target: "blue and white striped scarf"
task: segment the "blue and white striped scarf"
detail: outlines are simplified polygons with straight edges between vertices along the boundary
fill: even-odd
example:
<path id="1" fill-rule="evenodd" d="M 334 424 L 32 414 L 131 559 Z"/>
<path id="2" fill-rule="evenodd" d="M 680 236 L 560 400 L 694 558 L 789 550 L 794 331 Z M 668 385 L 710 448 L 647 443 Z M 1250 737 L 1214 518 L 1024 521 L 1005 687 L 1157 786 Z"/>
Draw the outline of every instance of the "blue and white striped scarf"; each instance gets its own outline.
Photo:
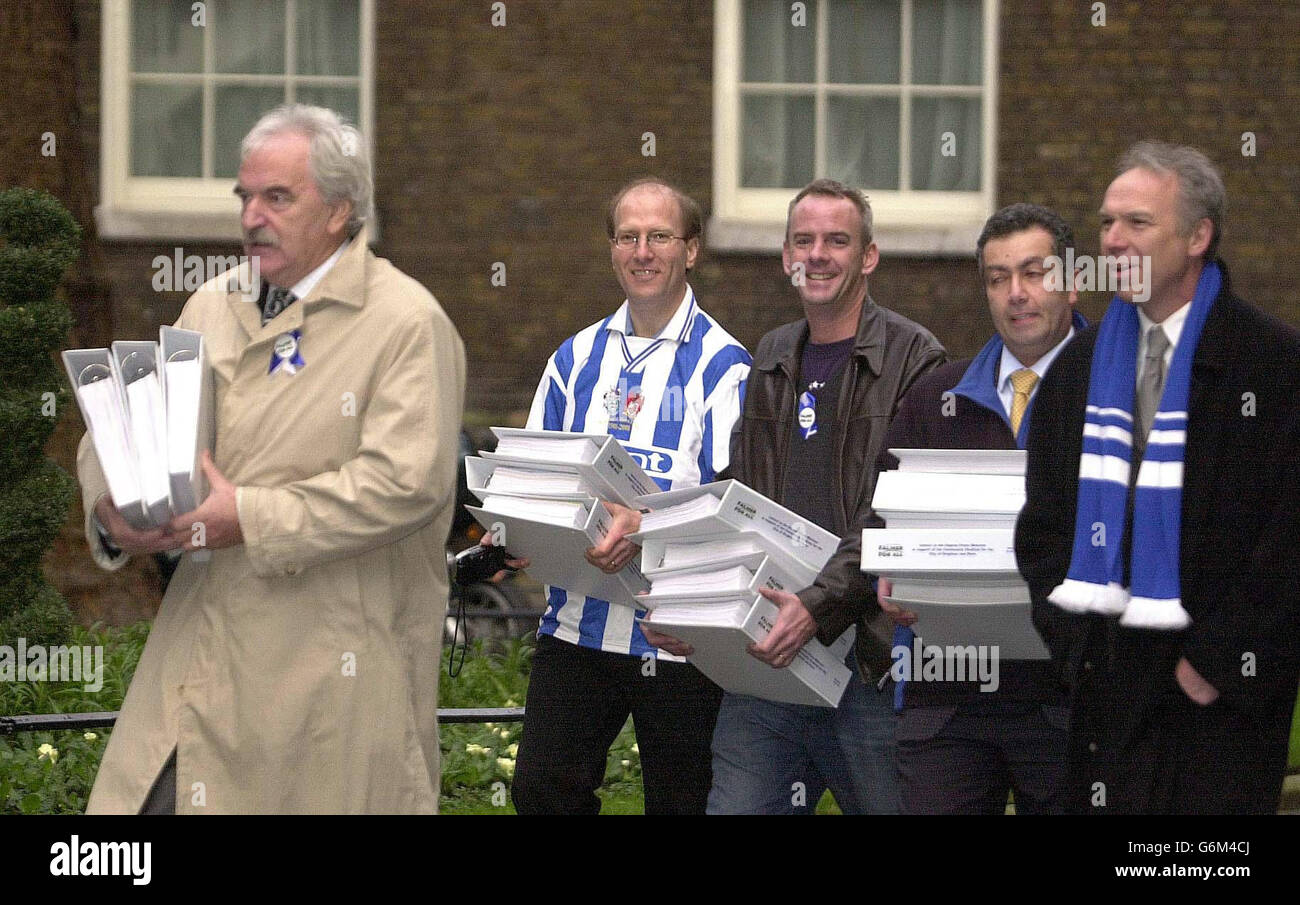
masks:
<path id="1" fill-rule="evenodd" d="M 1173 630 L 1186 628 L 1192 620 L 1181 604 L 1180 551 L 1182 486 L 1192 360 L 1204 323 L 1223 282 L 1218 264 L 1209 262 L 1204 267 L 1173 358 L 1140 467 L 1135 493 L 1129 588 L 1123 587 L 1123 535 L 1131 465 L 1133 417 L 1140 324 L 1135 305 L 1114 297 L 1100 325 L 1093 354 L 1081 453 L 1073 553 L 1067 579 L 1053 590 L 1048 599 L 1067 611 L 1119 615 L 1121 625 L 1137 628 Z"/>

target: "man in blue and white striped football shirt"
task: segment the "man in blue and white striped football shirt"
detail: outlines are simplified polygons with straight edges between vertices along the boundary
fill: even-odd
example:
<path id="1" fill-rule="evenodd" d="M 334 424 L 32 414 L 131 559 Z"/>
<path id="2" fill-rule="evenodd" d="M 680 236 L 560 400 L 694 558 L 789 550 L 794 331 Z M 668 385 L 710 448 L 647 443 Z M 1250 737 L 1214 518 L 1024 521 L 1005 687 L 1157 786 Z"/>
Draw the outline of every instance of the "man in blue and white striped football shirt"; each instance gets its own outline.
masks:
<path id="1" fill-rule="evenodd" d="M 698 255 L 703 216 L 694 200 L 656 178 L 631 182 L 614 197 L 606 214 L 613 268 L 628 299 L 615 313 L 566 340 L 548 361 L 527 422 L 530 429 L 607 433 L 617 438 L 664 491 L 710 482 L 727 464 L 732 425 L 738 420 L 751 358 L 745 349 L 700 308 L 686 278 Z M 722 691 L 689 664 L 648 644 L 634 618 L 644 612 L 548 587 L 548 607 L 540 623 L 512 794 L 519 813 L 597 812 L 608 749 L 631 713 L 637 729 L 647 813 L 703 813 L 711 781 L 710 742 Z M 608 571 L 617 571 L 639 554 L 639 548 L 623 537 L 639 527 L 639 513 L 613 505 L 616 529 L 587 558 Z"/>

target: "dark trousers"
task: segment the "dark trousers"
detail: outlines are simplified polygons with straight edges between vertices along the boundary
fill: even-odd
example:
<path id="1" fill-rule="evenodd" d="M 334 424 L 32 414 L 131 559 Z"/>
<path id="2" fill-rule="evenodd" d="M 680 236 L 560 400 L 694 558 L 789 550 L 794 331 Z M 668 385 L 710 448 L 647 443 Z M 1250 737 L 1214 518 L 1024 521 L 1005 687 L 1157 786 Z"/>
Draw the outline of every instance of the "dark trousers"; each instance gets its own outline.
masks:
<path id="1" fill-rule="evenodd" d="M 1029 701 L 987 700 L 944 706 L 905 706 L 897 731 L 901 807 L 904 814 L 1004 814 L 1009 791 L 1013 793 L 1017 815 L 1063 813 L 1065 804 L 1066 750 L 1068 709 Z"/>
<path id="2" fill-rule="evenodd" d="M 657 660 L 648 663 L 637 657 L 594 650 L 540 635 L 534 655 L 526 705 L 526 716 L 512 786 L 512 798 L 519 814 L 599 813 L 600 801 L 594 793 L 604 779 L 608 750 L 631 714 L 641 757 L 646 814 L 704 814 L 712 777 L 710 744 L 723 692 L 690 664 Z"/>

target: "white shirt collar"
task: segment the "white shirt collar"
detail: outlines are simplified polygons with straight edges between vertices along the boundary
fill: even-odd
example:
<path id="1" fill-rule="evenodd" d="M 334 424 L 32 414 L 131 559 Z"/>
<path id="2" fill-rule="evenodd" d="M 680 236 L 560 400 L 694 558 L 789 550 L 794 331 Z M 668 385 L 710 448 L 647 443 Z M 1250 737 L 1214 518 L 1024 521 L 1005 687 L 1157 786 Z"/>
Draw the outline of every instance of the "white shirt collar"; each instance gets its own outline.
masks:
<path id="1" fill-rule="evenodd" d="M 693 290 L 688 283 L 683 298 L 672 317 L 654 339 L 664 339 L 681 344 L 689 335 L 690 326 L 693 321 L 696 308 Z M 606 329 L 631 337 L 635 336 L 630 313 L 630 304 L 626 299 L 622 305 L 609 320 Z"/>
<path id="2" fill-rule="evenodd" d="M 1011 385 L 1011 374 L 1025 367 L 1004 343 L 1000 363 L 998 390 L 1000 396 L 1005 396 L 1008 406 L 1013 392 Z M 1063 340 L 1037 360 L 1030 368 L 1042 380 L 1055 358 L 1076 333 L 1072 324 L 1069 331 Z"/>
<path id="3" fill-rule="evenodd" d="M 344 241 L 333 254 L 320 265 L 292 286 L 290 290 L 297 299 L 304 299 L 314 289 L 347 249 L 352 241 L 350 238 Z"/>
<path id="4" fill-rule="evenodd" d="M 1160 324 L 1169 342 L 1170 355 L 1177 344 L 1190 312 L 1190 300 L 1164 320 Z M 1142 306 L 1137 306 L 1141 330 L 1140 337 L 1140 360 L 1145 354 L 1145 348 L 1147 341 L 1147 333 L 1155 323 L 1146 315 Z"/>

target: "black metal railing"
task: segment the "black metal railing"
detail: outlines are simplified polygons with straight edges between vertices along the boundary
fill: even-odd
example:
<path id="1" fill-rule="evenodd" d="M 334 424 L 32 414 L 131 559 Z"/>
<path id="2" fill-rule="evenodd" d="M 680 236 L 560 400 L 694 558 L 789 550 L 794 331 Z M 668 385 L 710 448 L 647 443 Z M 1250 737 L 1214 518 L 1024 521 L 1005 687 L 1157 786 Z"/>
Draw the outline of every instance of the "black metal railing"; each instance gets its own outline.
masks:
<path id="1" fill-rule="evenodd" d="M 0 736 L 33 731 L 63 731 L 111 728 L 119 716 L 119 712 L 96 712 L 90 713 L 24 715 L 0 717 Z M 524 707 L 508 708 L 456 708 L 438 709 L 439 724 L 463 724 L 493 722 L 521 722 L 524 718 Z"/>

